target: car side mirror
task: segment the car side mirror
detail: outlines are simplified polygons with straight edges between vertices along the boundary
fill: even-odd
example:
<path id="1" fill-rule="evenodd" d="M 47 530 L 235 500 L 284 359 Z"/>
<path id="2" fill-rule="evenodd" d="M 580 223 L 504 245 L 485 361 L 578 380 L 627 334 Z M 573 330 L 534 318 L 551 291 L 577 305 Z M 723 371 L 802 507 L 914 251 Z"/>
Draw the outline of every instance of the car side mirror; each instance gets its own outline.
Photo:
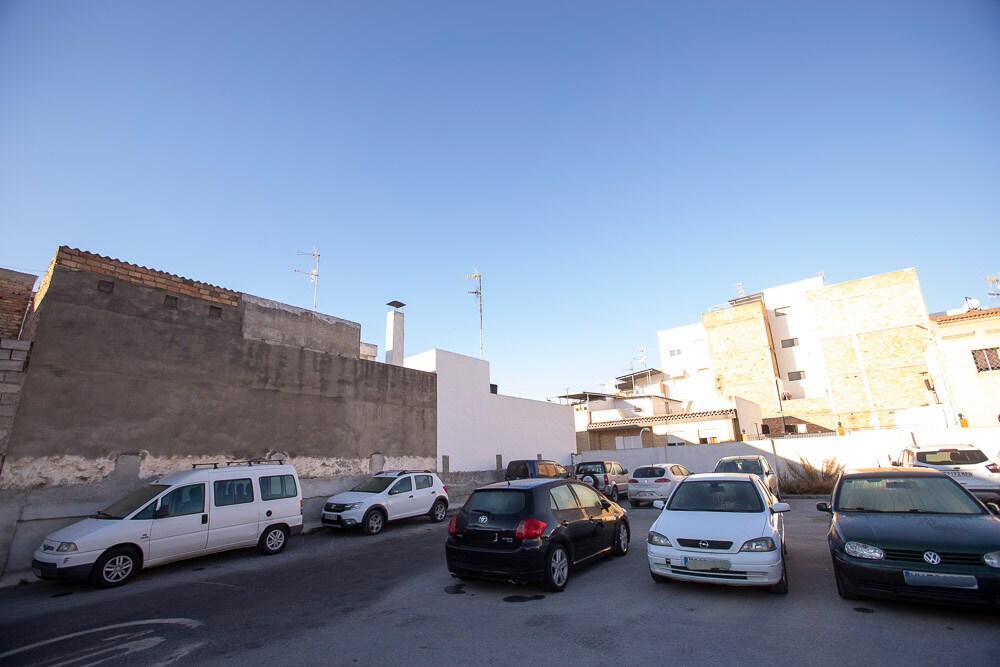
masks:
<path id="1" fill-rule="evenodd" d="M 891 464 L 891 466 L 895 467 L 899 467 L 901 466 L 901 462 L 899 461 L 892 461 Z"/>
<path id="2" fill-rule="evenodd" d="M 774 476 L 775 474 L 776 473 L 772 470 L 768 470 L 766 473 L 767 476 Z"/>
<path id="3" fill-rule="evenodd" d="M 170 506 L 161 506 L 155 510 L 154 515 L 154 519 L 159 519 L 168 517 L 171 515 Z"/>
<path id="4" fill-rule="evenodd" d="M 627 468 L 623 468 L 622 470 L 622 474 L 629 474 L 629 469 Z"/>
<path id="5" fill-rule="evenodd" d="M 775 502 L 771 507 L 772 512 L 776 513 L 780 513 L 787 512 L 791 510 L 790 504 L 783 502 Z"/>
<path id="6" fill-rule="evenodd" d="M 661 510 L 663 509 L 665 505 L 664 501 L 660 500 L 657 500 L 653 502 L 653 507 L 657 509 Z"/>
<path id="7" fill-rule="evenodd" d="M 391 491 L 390 489 L 389 495 L 397 495 L 401 492 L 400 491 L 399 489 L 392 489 Z"/>
<path id="8" fill-rule="evenodd" d="M 602 498 L 601 501 L 601 505 L 604 510 L 608 509 L 611 507 L 611 503 L 609 500 Z"/>
<path id="9" fill-rule="evenodd" d="M 995 515 L 1000 515 L 1000 505 L 995 501 L 989 501 L 985 503 L 990 512 Z"/>
<path id="10" fill-rule="evenodd" d="M 816 509 L 820 511 L 828 513 L 832 513 L 831 505 L 827 502 L 821 502 L 816 504 Z"/>

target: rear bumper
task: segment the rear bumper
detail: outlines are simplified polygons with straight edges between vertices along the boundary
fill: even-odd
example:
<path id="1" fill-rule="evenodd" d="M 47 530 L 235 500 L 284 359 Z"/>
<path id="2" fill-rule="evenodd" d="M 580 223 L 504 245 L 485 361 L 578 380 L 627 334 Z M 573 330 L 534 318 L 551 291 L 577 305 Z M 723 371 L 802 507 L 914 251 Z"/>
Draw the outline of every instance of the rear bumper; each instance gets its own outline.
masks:
<path id="1" fill-rule="evenodd" d="M 545 548 L 541 540 L 525 540 L 534 543 L 529 545 L 523 543 L 519 548 L 508 550 L 471 547 L 459 544 L 453 538 L 448 538 L 446 545 L 446 560 L 449 571 L 459 575 L 501 580 L 509 580 L 521 582 L 537 582 L 543 579 L 545 564 Z"/>
<path id="2" fill-rule="evenodd" d="M 736 586 L 765 586 L 777 583 L 782 577 L 782 562 L 779 550 L 760 553 L 740 553 L 696 552 L 682 551 L 669 547 L 647 545 L 647 555 L 650 571 L 655 574 L 673 579 Z M 725 560 L 729 562 L 729 569 L 708 571 L 691 569 L 685 566 L 685 557 Z"/>
<path id="3" fill-rule="evenodd" d="M 905 566 L 889 564 L 870 565 L 860 563 L 842 553 L 832 552 L 835 566 L 848 586 L 858 595 L 874 597 L 925 601 L 964 606 L 1000 607 L 1000 570 L 982 572 L 977 567 L 974 573 L 969 568 L 950 568 L 940 565 L 932 571 L 915 564 Z M 904 578 L 903 570 L 926 572 L 937 574 L 956 574 L 975 576 L 977 586 L 975 589 L 942 587 L 916 586 L 907 584 Z"/>

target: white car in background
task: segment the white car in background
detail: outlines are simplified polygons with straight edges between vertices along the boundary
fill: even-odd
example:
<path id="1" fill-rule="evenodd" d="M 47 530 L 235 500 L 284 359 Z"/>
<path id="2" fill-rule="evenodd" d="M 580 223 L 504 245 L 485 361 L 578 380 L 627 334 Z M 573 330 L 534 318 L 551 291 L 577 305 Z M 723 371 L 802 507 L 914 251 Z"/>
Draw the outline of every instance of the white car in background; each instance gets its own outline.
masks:
<path id="1" fill-rule="evenodd" d="M 756 474 L 709 473 L 692 475 L 680 482 L 665 505 L 661 500 L 653 504 L 663 510 L 651 528 L 647 540 L 647 555 L 651 577 L 658 583 L 681 580 L 740 586 L 768 586 L 773 593 L 785 594 L 789 589 L 784 557 L 785 551 L 783 513 L 790 510 L 790 505 L 775 500 Z"/>
<path id="2" fill-rule="evenodd" d="M 388 521 L 425 515 L 436 523 L 445 519 L 449 503 L 447 488 L 434 472 L 427 470 L 418 471 L 405 470 L 401 471 L 383 471 L 369 478 L 349 491 L 329 497 L 323 509 L 321 523 L 325 526 L 345 528 L 360 528 L 365 535 L 374 535 L 380 533 Z"/>
<path id="3" fill-rule="evenodd" d="M 636 467 L 633 471 L 628 483 L 628 497 L 632 507 L 639 507 L 645 503 L 652 503 L 657 500 L 666 500 L 669 496 L 676 484 L 691 474 L 687 469 L 680 465 L 664 463 L 665 464 L 644 465 Z"/>
<path id="4" fill-rule="evenodd" d="M 921 467 L 939 471 L 951 477 L 974 495 L 984 501 L 1000 501 L 1000 465 L 992 461 L 977 447 L 967 444 L 958 445 L 906 447 L 901 453 L 898 460 L 892 462 L 894 466 Z"/>

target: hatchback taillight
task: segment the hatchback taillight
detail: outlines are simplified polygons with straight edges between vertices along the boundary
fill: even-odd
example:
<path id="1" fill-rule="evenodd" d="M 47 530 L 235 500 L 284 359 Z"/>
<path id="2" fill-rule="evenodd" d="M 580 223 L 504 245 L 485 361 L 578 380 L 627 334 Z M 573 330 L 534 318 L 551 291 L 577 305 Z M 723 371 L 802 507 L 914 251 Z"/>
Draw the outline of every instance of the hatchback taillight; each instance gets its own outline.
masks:
<path id="1" fill-rule="evenodd" d="M 668 478 L 659 478 L 655 480 L 655 483 L 668 483 L 672 481 Z"/>
<path id="2" fill-rule="evenodd" d="M 523 519 L 517 526 L 515 532 L 515 537 L 521 539 L 531 539 L 540 537 L 546 529 L 546 523 L 536 519 Z"/>
<path id="3" fill-rule="evenodd" d="M 995 463 L 990 463 L 986 465 L 987 470 L 992 473 L 1000 473 L 1000 466 L 999 466 Z"/>
<path id="4" fill-rule="evenodd" d="M 638 482 L 636 479 L 632 478 L 627 482 L 630 484 L 637 484 Z"/>
<path id="5" fill-rule="evenodd" d="M 451 519 L 448 526 L 448 534 L 451 536 L 455 536 L 457 532 L 457 524 L 458 516 L 454 515 Z"/>
<path id="6" fill-rule="evenodd" d="M 443 490 L 446 494 L 448 492 L 448 488 L 447 485 L 443 485 Z"/>

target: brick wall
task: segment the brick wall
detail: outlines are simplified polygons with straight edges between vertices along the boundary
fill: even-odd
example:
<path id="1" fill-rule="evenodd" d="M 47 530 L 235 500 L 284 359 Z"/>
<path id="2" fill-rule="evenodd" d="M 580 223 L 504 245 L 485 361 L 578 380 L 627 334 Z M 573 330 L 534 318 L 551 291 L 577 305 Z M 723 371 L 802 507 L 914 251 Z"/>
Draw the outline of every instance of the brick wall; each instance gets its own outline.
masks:
<path id="1" fill-rule="evenodd" d="M 704 313 L 702 319 L 706 330 L 710 355 L 715 372 L 717 389 L 724 395 L 735 395 L 758 404 L 764 416 L 776 414 L 779 409 L 775 383 L 777 371 L 765 306 L 760 302 L 753 302 L 726 309 Z"/>
<path id="2" fill-rule="evenodd" d="M 33 286 L 38 277 L 33 275 L 5 269 L 0 269 L 0 337 L 7 338 L 17 338 L 21 329 L 22 323 L 31 300 Z"/>
<path id="3" fill-rule="evenodd" d="M 15 412 L 20 401 L 21 391 L 24 383 L 25 369 L 31 347 L 29 342 L 4 338 L 0 338 L 0 472 L 2 470 L 13 425 Z"/>

